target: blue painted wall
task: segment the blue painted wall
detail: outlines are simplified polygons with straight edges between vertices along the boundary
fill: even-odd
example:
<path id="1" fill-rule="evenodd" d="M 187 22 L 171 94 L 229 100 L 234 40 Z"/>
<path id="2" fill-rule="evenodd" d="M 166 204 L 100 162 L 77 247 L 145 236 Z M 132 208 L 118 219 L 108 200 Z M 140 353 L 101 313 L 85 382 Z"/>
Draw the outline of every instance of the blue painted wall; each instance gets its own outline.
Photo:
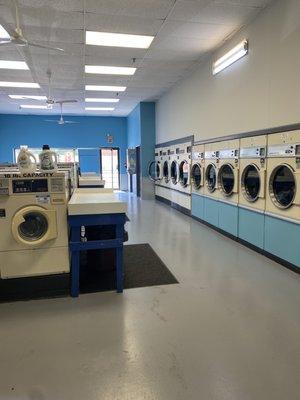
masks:
<path id="1" fill-rule="evenodd" d="M 135 107 L 135 109 L 128 115 L 127 120 L 127 144 L 128 148 L 134 148 L 141 145 L 141 121 L 140 104 Z"/>
<path id="2" fill-rule="evenodd" d="M 142 177 L 148 177 L 148 168 L 149 162 L 153 161 L 155 152 L 155 103 L 151 102 L 140 102 L 141 127 L 141 157 Z"/>
<path id="3" fill-rule="evenodd" d="M 79 149 L 79 156 L 80 168 L 81 172 L 94 172 L 98 174 L 100 173 L 100 153 L 99 148 L 94 148 L 96 149 Z"/>
<path id="4" fill-rule="evenodd" d="M 148 165 L 151 160 L 152 162 L 154 158 L 155 146 L 155 103 L 151 102 L 142 102 L 127 116 L 127 133 L 128 139 L 127 143 L 129 148 L 133 148 L 141 145 L 141 168 L 142 176 L 147 177 L 148 175 Z"/>
<path id="5" fill-rule="evenodd" d="M 24 145 L 31 147 L 41 147 L 46 143 L 53 147 L 69 147 L 76 148 L 81 147 L 86 148 L 90 147 L 92 148 L 104 146 L 108 146 L 106 139 L 106 134 L 111 134 L 115 137 L 112 146 L 120 148 L 120 159 L 121 175 L 126 173 L 124 166 L 126 159 L 127 137 L 127 119 L 124 117 L 99 117 L 71 116 L 67 118 L 78 122 L 79 124 L 61 125 L 45 122 L 48 116 L 20 115 L 8 115 L 2 114 L 0 117 L 0 162 L 13 162 L 13 153 L 12 149 Z M 52 119 L 58 118 L 58 116 L 51 116 Z"/>

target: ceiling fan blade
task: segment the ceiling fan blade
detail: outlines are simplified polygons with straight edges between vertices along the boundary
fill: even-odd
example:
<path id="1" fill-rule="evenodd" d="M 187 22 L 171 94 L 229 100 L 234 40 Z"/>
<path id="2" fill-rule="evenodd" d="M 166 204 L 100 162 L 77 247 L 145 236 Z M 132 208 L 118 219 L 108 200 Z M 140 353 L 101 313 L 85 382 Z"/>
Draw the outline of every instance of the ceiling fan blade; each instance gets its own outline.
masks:
<path id="1" fill-rule="evenodd" d="M 51 122 L 58 123 L 58 121 L 56 120 L 43 120 L 46 122 Z"/>
<path id="2" fill-rule="evenodd" d="M 14 44 L 13 41 L 8 39 L 8 40 L 1 39 L 0 43 L 0 47 L 1 46 L 13 45 Z"/>
<path id="3" fill-rule="evenodd" d="M 74 99 L 70 100 L 59 100 L 54 103 L 56 103 L 60 104 L 69 103 L 75 103 L 78 101 Z"/>
<path id="4" fill-rule="evenodd" d="M 50 50 L 62 52 L 65 52 L 65 50 L 61 48 L 57 47 L 54 47 L 46 45 L 42 45 L 32 42 L 27 42 L 27 44 L 28 46 L 40 48 Z"/>
<path id="5" fill-rule="evenodd" d="M 81 122 L 76 121 L 64 120 L 64 123 L 69 124 L 77 124 Z"/>

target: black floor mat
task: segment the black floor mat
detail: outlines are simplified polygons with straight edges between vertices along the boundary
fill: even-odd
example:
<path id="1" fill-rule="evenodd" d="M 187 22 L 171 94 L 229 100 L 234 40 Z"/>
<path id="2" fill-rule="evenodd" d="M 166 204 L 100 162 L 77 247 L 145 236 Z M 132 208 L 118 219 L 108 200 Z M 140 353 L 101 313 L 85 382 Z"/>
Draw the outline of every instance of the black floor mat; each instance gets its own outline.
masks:
<path id="1" fill-rule="evenodd" d="M 124 245 L 124 289 L 152 286 L 172 284 L 178 283 L 178 281 L 154 251 L 149 244 L 137 244 L 133 245 Z M 80 288 L 80 293 L 88 293 L 98 291 L 104 291 L 115 290 L 116 286 L 116 281 L 114 263 L 114 250 L 102 250 L 100 251 L 90 251 L 82 255 L 81 261 Z"/>

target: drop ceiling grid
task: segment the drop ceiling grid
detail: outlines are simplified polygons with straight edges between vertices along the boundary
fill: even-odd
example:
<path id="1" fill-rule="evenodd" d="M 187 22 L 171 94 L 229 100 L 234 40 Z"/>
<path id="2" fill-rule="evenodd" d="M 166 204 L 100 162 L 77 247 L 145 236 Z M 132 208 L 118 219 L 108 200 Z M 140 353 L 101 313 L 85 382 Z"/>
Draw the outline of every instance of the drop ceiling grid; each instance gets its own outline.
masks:
<path id="1" fill-rule="evenodd" d="M 30 113 L 30 111 L 19 110 L 16 101 L 7 100 L 7 94 L 46 94 L 48 81 L 46 71 L 49 65 L 53 73 L 52 82 L 54 98 L 76 98 L 80 102 L 65 107 L 65 113 L 85 115 L 84 106 L 84 97 L 117 97 L 117 93 L 101 92 L 85 92 L 83 84 L 114 85 L 127 86 L 128 90 L 119 94 L 120 102 L 115 105 L 115 111 L 109 115 L 127 115 L 139 101 L 156 100 L 179 80 L 188 74 L 201 57 L 217 48 L 226 38 L 239 29 L 268 4 L 271 0 L 111 0 L 85 0 L 85 22 L 83 10 L 84 0 L 19 0 L 21 23 L 25 35 L 28 39 L 45 44 L 66 48 L 68 54 L 61 54 L 30 47 L 28 53 L 28 62 L 32 72 L 0 70 L 0 80 L 31 81 L 33 76 L 40 84 L 42 89 L 16 89 L 0 88 L 0 112 L 16 113 Z M 150 49 L 127 49 L 84 45 L 84 22 L 87 29 L 156 36 Z M 136 74 L 132 77 L 112 76 L 103 76 L 91 74 L 84 75 L 84 60 L 90 65 L 103 65 L 132 66 L 132 59 L 136 59 L 135 63 L 138 67 Z M 14 17 L 7 1 L 0 0 L 0 23 L 9 28 L 14 28 Z M 0 59 L 19 60 L 21 55 L 13 47 L 0 47 Z M 56 113 L 58 110 L 33 110 L 33 113 Z"/>

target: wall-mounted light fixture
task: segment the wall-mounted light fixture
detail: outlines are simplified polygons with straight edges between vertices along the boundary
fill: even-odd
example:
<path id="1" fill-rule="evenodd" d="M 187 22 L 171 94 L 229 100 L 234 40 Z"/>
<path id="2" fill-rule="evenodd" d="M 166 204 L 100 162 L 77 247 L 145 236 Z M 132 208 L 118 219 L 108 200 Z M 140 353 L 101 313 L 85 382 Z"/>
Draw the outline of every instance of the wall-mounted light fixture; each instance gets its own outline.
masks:
<path id="1" fill-rule="evenodd" d="M 235 62 L 246 55 L 248 52 L 249 45 L 247 39 L 244 39 L 244 40 L 228 52 L 223 56 L 214 62 L 213 65 L 212 69 L 213 75 L 215 75 L 234 63 Z"/>

